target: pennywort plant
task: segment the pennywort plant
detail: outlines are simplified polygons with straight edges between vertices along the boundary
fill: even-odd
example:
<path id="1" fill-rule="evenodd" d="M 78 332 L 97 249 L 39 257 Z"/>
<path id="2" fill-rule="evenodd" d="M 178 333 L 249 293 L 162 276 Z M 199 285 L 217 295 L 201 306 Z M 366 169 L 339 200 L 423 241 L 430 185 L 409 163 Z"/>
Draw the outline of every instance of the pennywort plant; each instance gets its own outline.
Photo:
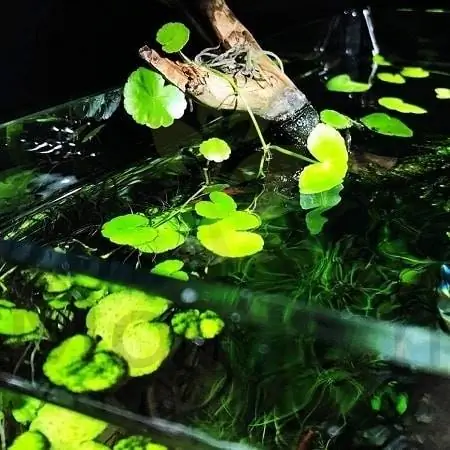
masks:
<path id="1" fill-rule="evenodd" d="M 263 175 L 264 165 L 271 151 L 279 151 L 313 165 L 305 169 L 299 181 L 299 189 L 301 193 L 323 192 L 340 184 L 345 176 L 348 157 L 346 148 L 340 135 L 327 125 L 321 124 L 315 131 L 308 149 L 315 158 L 320 157 L 317 161 L 266 142 L 261 130 L 251 109 L 247 107 L 250 118 L 255 128 L 264 153 L 259 170 L 259 175 Z M 179 119 L 183 116 L 187 103 L 184 94 L 176 87 L 166 83 L 161 75 L 149 69 L 143 68 L 137 68 L 129 77 L 124 89 L 124 105 L 126 110 L 136 122 L 154 129 L 161 127 L 167 127 L 173 124 L 174 120 Z M 170 23 L 163 26 L 157 33 L 156 40 L 162 45 L 162 49 L 169 53 L 180 52 L 189 38 L 189 31 L 182 23 Z M 214 137 L 201 143 L 199 147 L 199 155 L 205 158 L 208 166 L 210 162 L 220 163 L 229 158 L 232 150 L 226 142 L 218 138 Z M 238 97 L 239 89 L 232 79 L 227 79 Z M 182 55 L 185 59 L 189 60 L 186 56 Z M 248 230 L 238 230 L 243 232 Z M 332 155 L 334 151 L 338 152 Z"/>

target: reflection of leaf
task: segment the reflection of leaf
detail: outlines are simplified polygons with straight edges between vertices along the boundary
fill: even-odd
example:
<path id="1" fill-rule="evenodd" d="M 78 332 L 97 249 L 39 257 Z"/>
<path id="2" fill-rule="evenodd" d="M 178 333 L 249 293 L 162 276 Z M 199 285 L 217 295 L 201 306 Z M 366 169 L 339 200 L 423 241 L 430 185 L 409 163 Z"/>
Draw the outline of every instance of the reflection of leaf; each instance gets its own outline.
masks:
<path id="1" fill-rule="evenodd" d="M 368 128 L 375 132 L 382 134 L 391 136 L 404 137 L 413 137 L 413 131 L 408 127 L 400 120 L 389 115 L 384 113 L 373 113 L 368 115 L 361 118 L 361 122 Z"/>
<path id="2" fill-rule="evenodd" d="M 341 200 L 340 193 L 344 186 L 341 184 L 327 191 L 315 194 L 300 194 L 300 204 L 301 208 L 306 210 L 311 209 L 306 215 L 306 224 L 311 234 L 314 235 L 321 233 L 323 227 L 328 220 L 326 217 L 322 216 L 322 214 L 338 204 Z"/>
<path id="3" fill-rule="evenodd" d="M 436 98 L 441 99 L 450 99 L 450 89 L 448 88 L 435 88 Z"/>
<path id="4" fill-rule="evenodd" d="M 389 66 L 393 65 L 382 56 L 383 55 L 378 54 L 376 55 L 374 55 L 372 59 L 374 63 L 380 66 Z"/>
<path id="5" fill-rule="evenodd" d="M 356 82 L 351 79 L 349 75 L 345 74 L 341 74 L 332 78 L 327 82 L 326 87 L 329 91 L 350 93 L 355 92 L 364 92 L 370 89 L 371 85 L 367 83 Z"/>
<path id="6" fill-rule="evenodd" d="M 404 67 L 401 72 L 401 73 L 404 77 L 417 78 L 424 78 L 428 77 L 430 73 L 422 68 L 418 67 Z"/>
<path id="7" fill-rule="evenodd" d="M 146 125 L 154 129 L 161 127 L 167 127 L 173 124 L 174 120 L 182 117 L 187 105 L 184 95 L 178 88 L 172 85 L 166 85 L 162 76 L 155 72 L 144 68 L 139 68 L 130 75 L 124 89 L 124 106 L 128 114 L 130 114 L 136 122 L 142 125 Z"/>
<path id="8" fill-rule="evenodd" d="M 188 274 L 184 271 L 180 270 L 184 267 L 184 262 L 180 260 L 174 259 L 170 259 L 162 262 L 156 265 L 151 271 L 151 273 L 164 276 L 173 278 L 185 281 L 187 281 L 189 278 Z"/>
<path id="9" fill-rule="evenodd" d="M 342 183 L 348 169 L 347 164 L 348 158 L 348 154 L 345 141 L 338 131 L 328 125 L 319 123 L 310 134 L 307 141 L 307 146 L 309 151 L 319 162 L 306 166 L 302 171 L 299 178 L 299 185 L 300 193 L 307 194 L 313 194 L 326 191 Z"/>
<path id="10" fill-rule="evenodd" d="M 203 141 L 200 145 L 199 151 L 207 160 L 217 162 L 221 162 L 229 158 L 231 154 L 231 150 L 228 144 L 224 140 L 217 138 L 210 138 L 210 139 Z"/>
<path id="11" fill-rule="evenodd" d="M 394 84 L 403 84 L 407 81 L 399 74 L 394 74 L 386 72 L 381 72 L 377 74 L 377 77 L 382 81 Z"/>
<path id="12" fill-rule="evenodd" d="M 164 25 L 158 30 L 156 37 L 157 42 L 162 45 L 162 49 L 167 53 L 174 53 L 179 51 L 185 46 L 189 39 L 190 32 L 188 28 L 183 24 L 178 22 L 172 22 Z"/>
<path id="13" fill-rule="evenodd" d="M 404 102 L 401 98 L 391 97 L 383 97 L 378 99 L 378 103 L 386 108 L 394 110 L 403 113 L 422 114 L 427 113 L 427 110 L 413 104 L 408 103 Z"/>
<path id="14" fill-rule="evenodd" d="M 349 117 L 334 110 L 327 109 L 320 112 L 320 120 L 324 123 L 329 125 L 337 129 L 344 129 L 352 127 L 352 121 Z"/>

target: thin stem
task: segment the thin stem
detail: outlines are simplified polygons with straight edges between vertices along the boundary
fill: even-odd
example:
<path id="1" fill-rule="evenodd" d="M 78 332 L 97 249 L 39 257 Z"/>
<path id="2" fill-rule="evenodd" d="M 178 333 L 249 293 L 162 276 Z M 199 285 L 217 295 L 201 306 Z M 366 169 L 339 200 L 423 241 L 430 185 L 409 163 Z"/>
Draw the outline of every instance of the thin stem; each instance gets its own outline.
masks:
<path id="1" fill-rule="evenodd" d="M 316 163 L 318 162 L 314 160 L 304 156 L 283 148 L 276 145 L 269 145 L 269 149 L 274 150 L 287 155 L 293 157 L 297 158 L 309 163 Z"/>

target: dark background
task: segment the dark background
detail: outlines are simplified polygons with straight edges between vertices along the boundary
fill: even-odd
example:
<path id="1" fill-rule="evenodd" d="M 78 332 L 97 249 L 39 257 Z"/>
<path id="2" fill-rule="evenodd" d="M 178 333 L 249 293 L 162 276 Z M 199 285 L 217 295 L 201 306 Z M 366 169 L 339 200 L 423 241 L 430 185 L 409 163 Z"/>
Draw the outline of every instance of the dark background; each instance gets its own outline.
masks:
<path id="1" fill-rule="evenodd" d="M 167 7 L 162 0 L 150 0 L 144 1 L 130 0 L 124 1 L 80 0 L 76 2 L 61 0 L 16 0 L 5 6 L 0 34 L 2 62 L 0 74 L 0 122 L 5 121 L 78 97 L 110 87 L 122 85 L 129 73 L 142 63 L 137 55 L 139 47 L 154 40 L 155 32 L 164 22 L 185 19 L 179 12 Z M 300 25 L 318 17 L 334 13 L 350 6 L 362 6 L 366 2 L 347 0 L 292 1 L 288 0 L 228 0 L 229 5 L 246 26 L 259 38 L 278 32 L 286 27 Z M 415 6 L 416 2 L 373 0 L 370 5 L 380 14 L 386 6 L 410 7 Z M 427 8 L 443 6 L 450 2 L 426 1 L 416 3 L 426 3 Z M 194 39 L 193 45 L 205 46 L 203 42 Z"/>

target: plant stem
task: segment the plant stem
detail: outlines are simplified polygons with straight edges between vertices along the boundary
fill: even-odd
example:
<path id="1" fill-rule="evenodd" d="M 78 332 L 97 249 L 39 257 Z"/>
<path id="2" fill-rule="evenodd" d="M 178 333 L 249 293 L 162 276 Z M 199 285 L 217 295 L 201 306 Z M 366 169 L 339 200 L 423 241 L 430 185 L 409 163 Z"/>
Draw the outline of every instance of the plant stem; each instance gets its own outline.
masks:
<path id="1" fill-rule="evenodd" d="M 293 157 L 297 158 L 309 163 L 316 163 L 318 162 L 314 160 L 304 156 L 283 148 L 276 145 L 269 145 L 269 149 L 274 150 L 287 155 Z"/>

